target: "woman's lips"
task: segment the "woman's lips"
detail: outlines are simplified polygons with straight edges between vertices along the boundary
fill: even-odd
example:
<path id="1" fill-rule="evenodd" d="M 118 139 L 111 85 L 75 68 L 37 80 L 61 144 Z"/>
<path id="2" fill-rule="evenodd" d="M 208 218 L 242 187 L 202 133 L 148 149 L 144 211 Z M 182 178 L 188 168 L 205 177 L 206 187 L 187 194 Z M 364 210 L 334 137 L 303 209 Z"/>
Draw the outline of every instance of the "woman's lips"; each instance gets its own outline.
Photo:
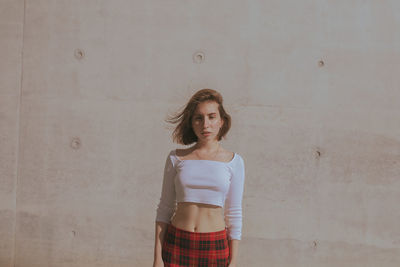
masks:
<path id="1" fill-rule="evenodd" d="M 210 132 L 203 132 L 202 134 L 205 136 L 210 135 L 212 133 Z"/>

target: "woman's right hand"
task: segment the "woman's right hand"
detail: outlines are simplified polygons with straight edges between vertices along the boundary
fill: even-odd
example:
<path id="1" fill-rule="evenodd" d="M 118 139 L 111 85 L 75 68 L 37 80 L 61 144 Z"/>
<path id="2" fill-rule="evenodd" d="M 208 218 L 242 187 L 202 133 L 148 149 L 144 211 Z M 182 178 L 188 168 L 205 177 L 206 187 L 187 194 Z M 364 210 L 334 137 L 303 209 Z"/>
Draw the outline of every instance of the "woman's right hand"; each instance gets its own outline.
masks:
<path id="1" fill-rule="evenodd" d="M 162 260 L 154 260 L 153 265 L 153 267 L 164 267 L 164 264 Z"/>

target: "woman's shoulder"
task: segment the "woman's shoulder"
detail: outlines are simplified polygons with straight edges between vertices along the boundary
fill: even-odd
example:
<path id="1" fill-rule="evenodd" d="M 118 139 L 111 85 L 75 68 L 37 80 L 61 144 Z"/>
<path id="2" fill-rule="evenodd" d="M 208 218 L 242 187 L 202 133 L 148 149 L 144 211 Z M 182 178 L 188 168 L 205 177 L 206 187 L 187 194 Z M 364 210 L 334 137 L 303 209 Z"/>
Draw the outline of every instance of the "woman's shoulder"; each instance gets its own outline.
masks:
<path id="1" fill-rule="evenodd" d="M 186 158 L 190 153 L 191 152 L 189 148 L 175 148 L 177 149 L 173 149 L 171 152 L 174 157 L 179 160 L 183 160 L 186 159 Z"/>
<path id="2" fill-rule="evenodd" d="M 225 154 L 224 157 L 226 162 L 232 162 L 235 158 L 237 154 L 237 153 L 231 151 L 225 150 L 224 153 Z"/>
<path id="3" fill-rule="evenodd" d="M 174 152 L 176 156 L 181 157 L 183 157 L 187 155 L 188 153 L 189 155 L 189 150 L 190 149 L 186 148 L 181 149 L 177 148 L 172 151 Z"/>
<path id="4" fill-rule="evenodd" d="M 216 160 L 219 161 L 226 162 L 230 162 L 235 158 L 235 154 L 238 155 L 237 153 L 230 151 L 226 149 L 221 146 Z M 183 160 L 187 158 L 188 159 L 192 158 L 190 156 L 194 149 L 190 148 L 177 149 L 179 148 L 171 150 L 171 152 L 172 154 L 179 159 Z"/>

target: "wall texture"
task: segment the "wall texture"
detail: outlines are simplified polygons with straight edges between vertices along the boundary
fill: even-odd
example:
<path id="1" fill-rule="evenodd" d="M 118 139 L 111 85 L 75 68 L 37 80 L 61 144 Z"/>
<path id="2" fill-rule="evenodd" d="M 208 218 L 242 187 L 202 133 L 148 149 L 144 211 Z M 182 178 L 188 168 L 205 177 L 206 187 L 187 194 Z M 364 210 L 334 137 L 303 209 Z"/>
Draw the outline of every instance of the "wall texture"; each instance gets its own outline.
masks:
<path id="1" fill-rule="evenodd" d="M 194 92 L 202 88 L 214 88 L 223 94 L 226 108 L 233 118 L 232 128 L 222 146 L 243 156 L 246 166 L 246 180 L 243 207 L 243 236 L 239 250 L 239 266 L 384 267 L 400 266 L 400 106 L 400 1 L 374 0 L 221 1 L 43 0 L 0 0 L 0 267 L 151 266 L 153 254 L 155 209 L 159 199 L 164 163 L 169 150 L 178 147 L 170 138 L 171 130 L 163 121 L 166 115 L 182 107 Z"/>

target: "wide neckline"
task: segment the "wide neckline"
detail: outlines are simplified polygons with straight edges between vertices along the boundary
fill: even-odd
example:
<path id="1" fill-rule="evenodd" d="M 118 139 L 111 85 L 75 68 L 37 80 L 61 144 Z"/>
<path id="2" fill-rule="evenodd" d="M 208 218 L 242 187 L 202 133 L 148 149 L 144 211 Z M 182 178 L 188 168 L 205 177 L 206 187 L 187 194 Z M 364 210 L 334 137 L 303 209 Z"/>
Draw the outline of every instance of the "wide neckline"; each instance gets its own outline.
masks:
<path id="1" fill-rule="evenodd" d="M 178 157 L 176 153 L 176 149 L 174 150 L 172 151 L 174 151 L 174 155 L 178 161 L 182 162 L 189 161 L 201 161 L 214 162 L 226 164 L 229 164 L 233 162 L 237 155 L 237 153 L 235 152 L 233 152 L 234 154 L 233 158 L 228 162 L 218 161 L 214 160 L 198 159 L 189 159 L 183 160 Z"/>

